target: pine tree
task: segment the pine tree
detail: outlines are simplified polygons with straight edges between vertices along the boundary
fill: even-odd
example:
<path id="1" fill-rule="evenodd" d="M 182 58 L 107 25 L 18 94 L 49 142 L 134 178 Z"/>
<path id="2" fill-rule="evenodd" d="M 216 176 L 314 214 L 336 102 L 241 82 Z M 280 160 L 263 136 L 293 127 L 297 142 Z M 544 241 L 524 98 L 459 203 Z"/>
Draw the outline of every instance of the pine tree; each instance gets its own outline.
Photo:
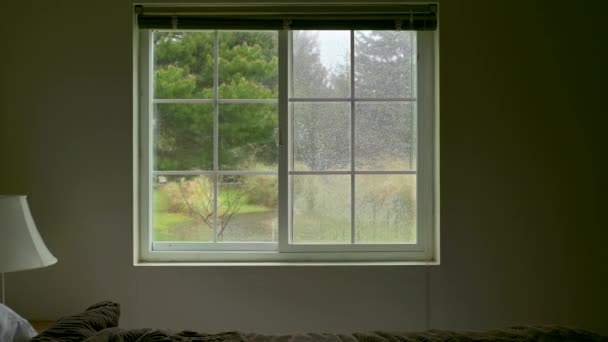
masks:
<path id="1" fill-rule="evenodd" d="M 310 170 L 324 170 L 345 167 L 350 159 L 349 147 L 350 107 L 346 105 L 346 102 L 334 103 L 325 102 L 315 103 L 306 102 L 293 104 L 294 124 L 294 132 L 296 168 L 302 168 Z M 293 97 L 298 98 L 320 98 L 348 96 L 348 85 L 344 88 L 344 83 L 340 83 L 337 77 L 321 63 L 318 39 L 318 35 L 323 32 L 293 31 Z M 339 72 L 340 76 L 348 76 L 348 72 L 344 73 Z"/>
<path id="2" fill-rule="evenodd" d="M 362 31 L 355 34 L 355 93 L 358 98 L 406 98 L 415 97 L 415 43 L 415 31 Z M 366 169 L 411 168 L 415 159 L 415 144 L 413 140 L 415 127 L 414 108 L 409 102 L 375 102 L 357 104 L 355 118 L 356 126 L 357 166 Z"/>
<path id="3" fill-rule="evenodd" d="M 212 99 L 214 95 L 214 32 L 163 32 L 155 34 L 155 69 L 154 73 L 155 99 Z M 277 74 L 276 35 L 269 32 L 219 32 L 218 88 L 219 98 L 250 99 L 277 99 Z M 210 104 L 163 104 L 156 107 L 155 114 L 156 139 L 155 144 L 156 168 L 160 170 L 213 170 L 213 125 L 214 107 Z M 276 163 L 277 152 L 274 132 L 278 122 L 277 106 L 253 104 L 221 104 L 218 111 L 220 163 L 220 169 L 240 169 L 253 166 L 257 163 Z"/>

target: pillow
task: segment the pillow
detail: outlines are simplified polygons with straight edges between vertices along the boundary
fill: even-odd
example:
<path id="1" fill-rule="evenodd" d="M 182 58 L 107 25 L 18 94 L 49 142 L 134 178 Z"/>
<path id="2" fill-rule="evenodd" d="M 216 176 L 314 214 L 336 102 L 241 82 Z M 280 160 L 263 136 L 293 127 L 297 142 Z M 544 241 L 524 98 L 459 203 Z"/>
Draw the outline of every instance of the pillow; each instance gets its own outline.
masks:
<path id="1" fill-rule="evenodd" d="M 88 308 L 84 312 L 77 314 L 63 317 L 51 325 L 40 334 L 32 339 L 31 342 L 40 341 L 62 341 L 69 342 L 81 341 L 106 328 L 117 327 L 120 313 L 120 304 L 109 301 L 102 301 Z"/>
<path id="2" fill-rule="evenodd" d="M 29 322 L 23 318 L 6 306 L 0 303 L 0 342 L 21 342 L 30 341 L 30 339 L 36 335 L 36 332 Z"/>

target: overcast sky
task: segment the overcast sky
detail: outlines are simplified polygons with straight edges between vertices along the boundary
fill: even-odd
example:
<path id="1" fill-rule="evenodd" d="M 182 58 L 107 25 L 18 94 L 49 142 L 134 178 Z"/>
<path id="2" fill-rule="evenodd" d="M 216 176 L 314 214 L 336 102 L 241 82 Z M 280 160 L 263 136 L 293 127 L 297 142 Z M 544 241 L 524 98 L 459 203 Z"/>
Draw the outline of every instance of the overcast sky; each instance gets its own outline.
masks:
<path id="1" fill-rule="evenodd" d="M 319 45 L 321 63 L 330 70 L 334 70 L 337 64 L 348 64 L 350 59 L 350 31 L 313 31 Z"/>

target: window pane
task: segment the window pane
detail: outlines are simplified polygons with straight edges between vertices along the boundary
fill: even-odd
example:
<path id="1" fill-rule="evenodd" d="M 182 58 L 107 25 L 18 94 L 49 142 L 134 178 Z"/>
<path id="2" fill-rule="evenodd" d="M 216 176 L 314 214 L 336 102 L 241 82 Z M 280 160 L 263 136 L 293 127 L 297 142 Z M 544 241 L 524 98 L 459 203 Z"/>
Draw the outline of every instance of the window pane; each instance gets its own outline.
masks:
<path id="1" fill-rule="evenodd" d="M 297 98 L 345 98 L 350 97 L 350 31 L 293 31 L 292 68 L 293 76 L 293 96 Z"/>
<path id="2" fill-rule="evenodd" d="M 398 170 L 414 170 L 416 157 L 415 138 L 416 129 L 412 113 L 412 104 L 408 102 L 367 102 L 365 103 L 357 103 L 355 109 L 355 164 L 356 170 L 383 170 L 387 171 Z"/>
<path id="3" fill-rule="evenodd" d="M 350 176 L 336 175 L 303 175 L 293 176 L 293 208 L 292 223 L 293 243 L 351 243 L 351 227 Z"/>
<path id="4" fill-rule="evenodd" d="M 416 243 L 416 175 L 355 175 L 355 243 Z"/>
<path id="5" fill-rule="evenodd" d="M 293 111 L 293 169 L 298 171 L 321 170 L 350 170 L 351 156 L 350 142 L 351 135 L 350 104 L 325 102 L 319 103 L 310 103 L 296 103 L 292 105 Z"/>
<path id="6" fill-rule="evenodd" d="M 218 232 L 218 240 L 226 242 L 267 242 L 278 241 L 278 177 L 269 175 L 249 175 L 245 176 L 221 176 L 219 185 Z"/>
<path id="7" fill-rule="evenodd" d="M 153 176 L 153 195 L 153 241 L 199 241 L 208 242 L 213 241 L 213 178 L 208 176 Z"/>
<path id="8" fill-rule="evenodd" d="M 278 156 L 278 105 L 274 104 L 221 104 L 219 108 L 219 170 L 277 170 Z"/>
<path id="9" fill-rule="evenodd" d="M 414 75 L 416 68 L 415 64 L 416 48 L 416 31 L 355 31 L 355 93 L 357 97 L 370 98 L 386 98 L 409 97 L 416 96 L 413 92 L 415 82 Z"/>
<path id="10" fill-rule="evenodd" d="M 213 105 L 209 104 L 156 104 L 154 108 L 153 129 L 154 159 L 154 170 L 213 170 Z"/>
<path id="11" fill-rule="evenodd" d="M 278 97 L 278 35 L 277 31 L 253 32 L 224 31 L 219 33 L 219 62 L 219 98 L 242 99 L 270 99 Z"/>
<path id="12" fill-rule="evenodd" d="M 157 32 L 153 33 L 154 45 L 154 98 L 161 99 L 189 99 L 193 98 L 206 99 L 213 98 L 214 63 L 213 59 L 214 53 L 214 32 L 175 32 Z"/>

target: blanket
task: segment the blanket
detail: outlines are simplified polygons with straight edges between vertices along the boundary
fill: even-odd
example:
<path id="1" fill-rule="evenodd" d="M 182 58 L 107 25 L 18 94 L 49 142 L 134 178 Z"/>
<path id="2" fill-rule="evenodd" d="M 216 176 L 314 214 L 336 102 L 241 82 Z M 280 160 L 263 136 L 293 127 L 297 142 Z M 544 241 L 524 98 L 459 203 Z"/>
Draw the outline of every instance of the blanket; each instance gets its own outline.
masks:
<path id="1" fill-rule="evenodd" d="M 168 330 L 148 329 L 141 329 L 127 330 L 119 328 L 110 328 L 102 330 L 86 339 L 87 342 L 167 342 L 171 341 L 186 342 L 422 342 L 450 342 L 473 341 L 480 342 L 487 341 L 516 342 L 551 341 L 608 342 L 608 338 L 586 330 L 569 328 L 561 326 L 522 326 L 498 330 L 480 331 L 462 331 L 430 330 L 419 332 L 391 332 L 381 331 L 366 333 L 342 334 L 316 333 L 284 335 L 273 335 L 251 334 L 235 332 L 226 332 L 215 334 L 209 334 L 190 331 L 173 332 Z"/>

